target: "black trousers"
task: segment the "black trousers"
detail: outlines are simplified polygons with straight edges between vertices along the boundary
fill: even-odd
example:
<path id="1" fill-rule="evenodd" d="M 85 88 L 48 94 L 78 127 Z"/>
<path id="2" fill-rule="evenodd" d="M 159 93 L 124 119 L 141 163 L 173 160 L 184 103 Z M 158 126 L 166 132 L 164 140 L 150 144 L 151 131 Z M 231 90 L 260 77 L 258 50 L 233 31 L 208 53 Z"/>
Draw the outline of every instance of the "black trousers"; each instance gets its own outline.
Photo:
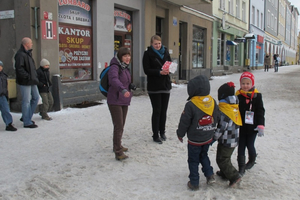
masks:
<path id="1" fill-rule="evenodd" d="M 158 132 L 164 133 L 165 131 L 165 126 L 166 122 L 168 105 L 170 96 L 170 93 L 151 93 L 149 95 L 152 106 L 152 111 L 153 109 L 152 116 L 152 120 L 151 118 L 152 123 L 152 127 L 153 137 L 156 138 L 158 137 Z"/>

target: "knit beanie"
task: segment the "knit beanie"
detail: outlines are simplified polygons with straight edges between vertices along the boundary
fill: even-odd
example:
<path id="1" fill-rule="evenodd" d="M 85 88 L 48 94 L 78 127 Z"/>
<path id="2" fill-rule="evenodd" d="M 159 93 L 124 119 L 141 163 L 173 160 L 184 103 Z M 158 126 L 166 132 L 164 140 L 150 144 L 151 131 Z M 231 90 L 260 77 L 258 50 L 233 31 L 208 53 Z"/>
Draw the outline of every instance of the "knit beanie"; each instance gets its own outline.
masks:
<path id="1" fill-rule="evenodd" d="M 40 67 L 41 65 L 42 67 L 48 65 L 50 66 L 50 62 L 46 59 L 42 59 L 40 63 Z"/>
<path id="2" fill-rule="evenodd" d="M 246 78 L 250 80 L 251 80 L 252 84 L 252 88 L 254 85 L 254 75 L 250 72 L 245 72 L 241 75 L 240 79 L 240 83 L 242 79 Z"/>
<path id="3" fill-rule="evenodd" d="M 4 67 L 3 66 L 3 62 L 1 61 L 0 61 L 0 66 Z"/>
<path id="4" fill-rule="evenodd" d="M 219 87 L 218 92 L 218 100 L 225 99 L 226 97 L 235 95 L 235 86 L 233 82 L 228 82 Z"/>

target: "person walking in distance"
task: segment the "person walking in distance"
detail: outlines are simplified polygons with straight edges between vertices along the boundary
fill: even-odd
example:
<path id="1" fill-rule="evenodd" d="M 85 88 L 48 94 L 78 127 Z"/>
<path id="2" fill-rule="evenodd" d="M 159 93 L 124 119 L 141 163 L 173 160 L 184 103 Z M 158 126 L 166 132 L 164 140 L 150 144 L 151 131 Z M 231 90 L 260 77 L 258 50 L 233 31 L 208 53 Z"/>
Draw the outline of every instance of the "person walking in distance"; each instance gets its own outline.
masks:
<path id="1" fill-rule="evenodd" d="M 32 56 L 32 48 L 33 44 L 31 39 L 25 36 L 22 40 L 20 49 L 17 52 L 15 56 L 16 81 L 19 86 L 22 97 L 22 116 L 20 120 L 23 121 L 24 128 L 36 128 L 38 127 L 32 119 L 33 114 L 37 106 L 39 98 L 39 94 L 38 90 L 37 85 L 39 81 L 37 77 L 36 69 L 34 60 Z"/>

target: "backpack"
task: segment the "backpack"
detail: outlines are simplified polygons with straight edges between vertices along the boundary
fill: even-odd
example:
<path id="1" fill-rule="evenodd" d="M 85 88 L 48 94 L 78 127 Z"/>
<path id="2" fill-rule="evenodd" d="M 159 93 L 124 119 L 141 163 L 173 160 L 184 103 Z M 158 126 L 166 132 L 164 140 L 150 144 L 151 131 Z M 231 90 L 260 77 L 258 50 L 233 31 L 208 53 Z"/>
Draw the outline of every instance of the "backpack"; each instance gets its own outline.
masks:
<path id="1" fill-rule="evenodd" d="M 108 89 L 109 89 L 109 85 L 108 72 L 111 66 L 107 66 L 109 67 L 104 68 L 101 73 L 100 76 L 100 80 L 99 89 L 102 94 L 106 97 L 107 97 Z M 119 66 L 119 75 L 121 71 L 120 67 Z"/>

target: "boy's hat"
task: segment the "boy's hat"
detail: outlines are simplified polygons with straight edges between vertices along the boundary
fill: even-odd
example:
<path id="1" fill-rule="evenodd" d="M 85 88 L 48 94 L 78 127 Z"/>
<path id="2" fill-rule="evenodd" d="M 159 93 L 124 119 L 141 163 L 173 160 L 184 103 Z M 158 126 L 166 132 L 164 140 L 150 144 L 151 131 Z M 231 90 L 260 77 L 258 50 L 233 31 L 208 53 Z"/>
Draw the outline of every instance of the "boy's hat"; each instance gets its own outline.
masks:
<path id="1" fill-rule="evenodd" d="M 210 86 L 209 79 L 204 75 L 199 75 L 195 77 L 188 82 L 187 91 L 189 96 L 187 100 L 190 100 L 192 97 L 197 96 L 205 96 L 210 94 Z"/>
<path id="2" fill-rule="evenodd" d="M 250 80 L 251 80 L 252 84 L 252 88 L 254 85 L 254 75 L 250 72 L 245 72 L 241 75 L 240 79 L 240 83 L 242 79 L 247 78 Z"/>
<path id="3" fill-rule="evenodd" d="M 41 65 L 42 67 L 47 65 L 50 66 L 50 62 L 46 59 L 42 59 L 40 63 L 40 67 Z"/>
<path id="4" fill-rule="evenodd" d="M 3 62 L 1 61 L 0 61 L 0 66 L 4 67 L 3 66 Z"/>
<path id="5" fill-rule="evenodd" d="M 218 100 L 225 99 L 226 97 L 235 95 L 235 86 L 233 82 L 228 82 L 219 87 L 218 92 Z"/>

